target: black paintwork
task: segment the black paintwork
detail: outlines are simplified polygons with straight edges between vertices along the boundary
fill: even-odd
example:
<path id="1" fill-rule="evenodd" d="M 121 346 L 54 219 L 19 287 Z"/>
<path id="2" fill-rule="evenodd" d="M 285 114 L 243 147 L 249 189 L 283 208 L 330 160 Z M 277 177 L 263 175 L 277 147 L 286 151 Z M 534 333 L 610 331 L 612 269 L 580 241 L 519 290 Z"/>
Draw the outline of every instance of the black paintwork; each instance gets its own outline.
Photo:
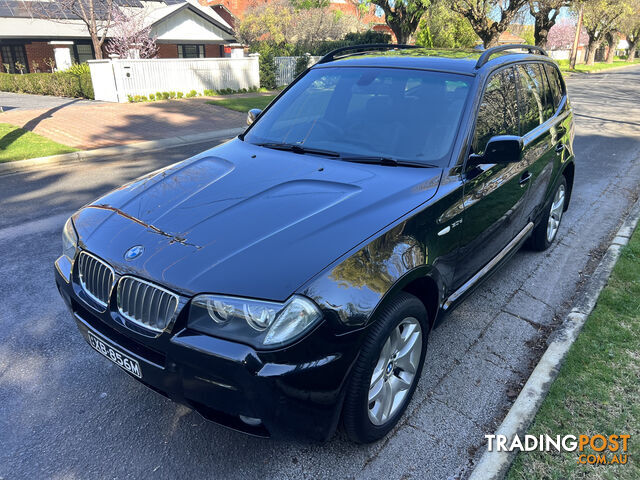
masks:
<path id="1" fill-rule="evenodd" d="M 573 114 L 566 95 L 552 118 L 522 138 L 524 148 L 519 162 L 466 166 L 477 112 L 487 78 L 497 69 L 523 62 L 554 63 L 542 56 L 511 54 L 492 57 L 480 70 L 475 68 L 479 53 L 443 58 L 449 52 L 432 53 L 414 49 L 341 58 L 313 68 L 367 66 L 437 70 L 473 76 L 473 82 L 449 164 L 446 168 L 414 168 L 344 162 L 338 159 L 268 149 L 237 139 L 125 185 L 90 204 L 73 216 L 80 248 L 92 252 L 114 267 L 117 275 L 130 274 L 155 282 L 181 295 L 180 312 L 173 327 L 156 338 L 131 331 L 117 321 L 114 293 L 107 312 L 100 314 L 87 306 L 75 271 L 69 284 L 56 269 L 56 284 L 85 336 L 88 328 L 140 361 L 147 386 L 194 408 L 211 420 L 257 435 L 297 436 L 327 439 L 337 424 L 349 374 L 364 336 L 382 305 L 398 291 L 407 290 L 424 301 L 434 326 L 465 296 L 451 303 L 446 300 L 488 262 L 530 222 L 537 223 L 562 173 L 573 179 Z M 309 297 L 322 309 L 324 320 L 295 344 L 269 352 L 195 332 L 187 328 L 188 301 L 200 292 L 282 301 L 296 293 Z M 133 245 L 144 245 L 146 254 L 127 262 L 122 255 Z M 239 414 L 263 419 L 262 427 L 250 427 L 237 419 Z"/>

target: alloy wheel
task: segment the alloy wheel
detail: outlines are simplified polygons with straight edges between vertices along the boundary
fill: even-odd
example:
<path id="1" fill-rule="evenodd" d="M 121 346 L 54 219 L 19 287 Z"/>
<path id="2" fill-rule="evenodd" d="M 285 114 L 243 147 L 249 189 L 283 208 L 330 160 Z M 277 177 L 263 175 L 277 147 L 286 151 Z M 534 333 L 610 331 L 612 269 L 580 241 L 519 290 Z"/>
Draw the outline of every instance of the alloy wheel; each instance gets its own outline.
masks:
<path id="1" fill-rule="evenodd" d="M 418 320 L 412 317 L 406 317 L 393 330 L 384 344 L 371 376 L 368 397 L 368 413 L 370 421 L 375 425 L 383 425 L 401 408 L 411 387 L 415 381 L 422 351 L 422 327 Z"/>
<path id="2" fill-rule="evenodd" d="M 553 241 L 557 233 L 563 213 L 565 200 L 565 187 L 562 183 L 556 192 L 549 214 L 547 229 L 547 239 L 550 244 Z"/>

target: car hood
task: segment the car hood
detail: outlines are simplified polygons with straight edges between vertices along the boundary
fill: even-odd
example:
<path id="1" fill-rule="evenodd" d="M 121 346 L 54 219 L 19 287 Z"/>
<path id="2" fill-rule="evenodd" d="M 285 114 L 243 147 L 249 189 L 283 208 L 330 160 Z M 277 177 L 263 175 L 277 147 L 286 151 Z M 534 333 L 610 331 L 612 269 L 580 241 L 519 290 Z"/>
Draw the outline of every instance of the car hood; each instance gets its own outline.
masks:
<path id="1" fill-rule="evenodd" d="M 187 160 L 140 178 L 115 190 L 79 211 L 74 218 L 81 246 L 107 261 L 121 273 L 128 273 L 159 282 L 185 295 L 206 292 L 275 300 L 284 300 L 309 279 L 340 257 L 392 222 L 431 198 L 438 188 L 442 170 L 435 168 L 411 168 L 349 163 L 338 160 L 266 149 L 236 139 Z M 144 252 L 136 258 L 125 260 L 125 254 L 132 246 L 143 246 Z"/>

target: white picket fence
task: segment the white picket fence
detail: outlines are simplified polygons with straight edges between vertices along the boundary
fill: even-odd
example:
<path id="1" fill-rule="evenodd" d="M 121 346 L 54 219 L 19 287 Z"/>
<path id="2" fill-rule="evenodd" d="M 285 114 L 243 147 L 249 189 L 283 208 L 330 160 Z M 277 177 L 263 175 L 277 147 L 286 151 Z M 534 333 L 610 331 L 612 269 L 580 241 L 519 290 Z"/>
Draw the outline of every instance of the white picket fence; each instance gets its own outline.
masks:
<path id="1" fill-rule="evenodd" d="M 117 59 L 88 61 L 92 79 L 96 100 L 124 103 L 128 101 L 128 96 L 143 95 L 147 96 L 152 93 L 173 91 L 187 93 L 192 90 L 202 93 L 206 89 L 217 90 L 228 89 L 239 90 L 260 87 L 258 56 L 250 56 L 241 58 L 158 59 Z"/>
<path id="2" fill-rule="evenodd" d="M 296 64 L 299 57 L 289 56 L 282 57 L 274 57 L 274 61 L 276 69 L 276 82 L 277 86 L 289 85 L 295 78 L 295 74 Z M 309 56 L 309 67 L 319 61 L 323 57 L 317 56 Z"/>

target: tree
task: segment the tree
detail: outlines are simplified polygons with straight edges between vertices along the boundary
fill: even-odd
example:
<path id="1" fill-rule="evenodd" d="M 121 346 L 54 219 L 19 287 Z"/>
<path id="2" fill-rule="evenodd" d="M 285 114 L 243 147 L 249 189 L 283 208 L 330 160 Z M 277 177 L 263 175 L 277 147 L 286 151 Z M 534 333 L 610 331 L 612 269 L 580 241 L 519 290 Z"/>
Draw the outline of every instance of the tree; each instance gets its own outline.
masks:
<path id="1" fill-rule="evenodd" d="M 629 47 L 629 53 L 627 59 L 628 62 L 633 62 L 636 56 L 636 52 L 640 46 L 640 0 L 637 0 L 630 5 L 631 12 L 623 17 L 620 23 L 620 32 L 626 36 Z"/>
<path id="2" fill-rule="evenodd" d="M 534 19 L 534 37 L 535 45 L 542 47 L 546 47 L 548 35 L 551 29 L 555 24 L 561 8 L 569 6 L 570 0 L 529 0 L 528 4 L 529 12 Z"/>
<path id="3" fill-rule="evenodd" d="M 386 22 L 395 35 L 398 43 L 403 44 L 408 43 L 418 27 L 420 20 L 430 6 L 430 0 L 370 0 L 372 4 L 379 6 L 384 12 Z"/>
<path id="4" fill-rule="evenodd" d="M 473 29 L 466 18 L 453 11 L 443 2 L 438 2 L 430 7 L 421 20 L 416 35 L 416 44 L 430 48 L 434 47 L 439 48 L 467 48 L 472 47 L 477 43 L 478 38 Z"/>
<path id="5" fill-rule="evenodd" d="M 158 50 L 155 37 L 151 37 L 151 25 L 147 22 L 144 10 L 134 13 L 126 14 L 117 7 L 113 14 L 112 27 L 110 33 L 110 38 L 106 45 L 106 51 L 112 55 L 117 55 L 121 58 L 154 58 L 157 54 Z"/>
<path id="6" fill-rule="evenodd" d="M 589 38 L 588 42 L 587 65 L 594 65 L 596 52 L 608 34 L 616 28 L 617 24 L 625 13 L 629 13 L 630 5 L 621 0 L 586 0 L 583 5 L 583 16 L 584 26 Z"/>
<path id="7" fill-rule="evenodd" d="M 321 42 L 343 38 L 347 33 L 362 30 L 364 26 L 354 17 L 320 6 L 314 6 L 305 2 L 299 3 L 306 8 L 297 8 L 287 0 L 276 0 L 252 5 L 245 14 L 241 22 L 237 25 L 236 32 L 240 40 L 245 44 L 254 45 L 259 42 L 267 42 L 277 47 L 282 51 L 295 43 L 299 50 L 307 51 L 315 49 Z"/>
<path id="8" fill-rule="evenodd" d="M 31 15 L 36 17 L 54 21 L 63 22 L 75 21 L 79 20 L 84 23 L 90 35 L 96 58 L 103 59 L 102 47 L 105 41 L 111 23 L 114 10 L 114 0 L 57 0 L 46 2 L 23 2 L 26 7 L 30 10 Z"/>
<path id="9" fill-rule="evenodd" d="M 528 0 L 452 0 L 451 8 L 468 19 L 473 29 L 483 42 L 486 49 L 497 45 L 499 37 L 509 26 L 526 4 Z M 499 20 L 493 21 L 489 17 L 497 14 Z"/>
<path id="10" fill-rule="evenodd" d="M 609 47 L 607 53 L 605 60 L 606 63 L 612 64 L 614 60 L 615 52 L 619 39 L 619 33 L 616 31 L 610 31 L 605 35 L 605 39 Z"/>

